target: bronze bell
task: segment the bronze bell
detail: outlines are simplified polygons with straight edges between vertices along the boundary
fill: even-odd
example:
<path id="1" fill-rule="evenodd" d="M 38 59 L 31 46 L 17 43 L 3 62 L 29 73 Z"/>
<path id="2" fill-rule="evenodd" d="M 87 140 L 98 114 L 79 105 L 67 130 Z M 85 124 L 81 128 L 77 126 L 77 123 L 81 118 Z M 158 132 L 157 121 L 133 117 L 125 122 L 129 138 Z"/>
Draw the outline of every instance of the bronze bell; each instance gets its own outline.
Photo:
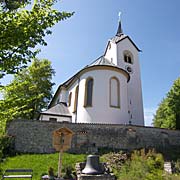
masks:
<path id="1" fill-rule="evenodd" d="M 83 175 L 84 174 L 94 175 L 103 174 L 103 172 L 99 162 L 99 156 L 97 155 L 88 155 L 87 158 L 86 164 L 84 169 L 82 171 Z"/>

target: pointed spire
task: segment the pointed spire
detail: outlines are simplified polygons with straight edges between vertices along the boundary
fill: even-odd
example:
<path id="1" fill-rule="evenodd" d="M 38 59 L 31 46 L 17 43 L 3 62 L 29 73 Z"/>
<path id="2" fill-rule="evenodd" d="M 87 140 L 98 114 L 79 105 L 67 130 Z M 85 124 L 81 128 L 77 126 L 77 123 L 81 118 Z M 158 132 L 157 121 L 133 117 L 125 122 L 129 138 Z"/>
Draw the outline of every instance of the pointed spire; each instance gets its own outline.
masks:
<path id="1" fill-rule="evenodd" d="M 120 11 L 118 16 L 119 16 L 118 24 L 119 22 L 118 29 L 116 35 L 117 36 L 119 36 L 123 34 L 123 31 L 121 25 L 121 13 Z"/>

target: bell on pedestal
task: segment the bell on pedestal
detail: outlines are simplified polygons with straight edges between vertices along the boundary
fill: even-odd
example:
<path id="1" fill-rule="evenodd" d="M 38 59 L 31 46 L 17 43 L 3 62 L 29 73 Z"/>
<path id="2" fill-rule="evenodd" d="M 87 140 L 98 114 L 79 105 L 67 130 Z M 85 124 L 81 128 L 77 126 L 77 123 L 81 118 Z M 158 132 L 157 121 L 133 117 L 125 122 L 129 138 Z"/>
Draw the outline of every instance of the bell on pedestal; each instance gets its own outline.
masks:
<path id="1" fill-rule="evenodd" d="M 97 155 L 88 155 L 87 158 L 86 164 L 84 169 L 82 171 L 83 175 L 84 174 L 94 175 L 103 174 L 103 172 L 99 162 L 99 156 Z"/>

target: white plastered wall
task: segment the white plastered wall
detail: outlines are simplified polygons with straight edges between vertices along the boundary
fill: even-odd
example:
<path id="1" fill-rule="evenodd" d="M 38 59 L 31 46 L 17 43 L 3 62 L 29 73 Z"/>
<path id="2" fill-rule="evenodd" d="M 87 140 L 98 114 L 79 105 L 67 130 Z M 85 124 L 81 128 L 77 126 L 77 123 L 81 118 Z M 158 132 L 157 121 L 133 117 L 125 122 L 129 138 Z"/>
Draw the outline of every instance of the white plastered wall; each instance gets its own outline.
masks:
<path id="1" fill-rule="evenodd" d="M 71 117 L 60 116 L 56 116 L 52 115 L 54 116 L 50 115 L 46 115 L 42 114 L 41 115 L 39 119 L 40 121 L 44 120 L 42 121 L 49 121 L 51 117 L 52 118 L 56 118 L 57 120 L 57 122 L 71 122 L 71 120 L 72 122 Z"/>
<path id="2" fill-rule="evenodd" d="M 77 118 L 76 113 L 78 112 L 74 112 L 75 100 L 75 95 L 76 87 L 78 86 L 79 82 L 79 77 L 77 77 L 77 80 L 68 88 L 67 93 L 67 100 L 70 93 L 72 93 L 71 98 L 71 106 L 68 105 L 68 108 L 72 116 L 72 121 L 73 123 L 77 122 Z M 79 98 L 79 93 L 78 95 L 78 100 Z M 67 101 L 68 103 L 68 100 Z"/>
<path id="3" fill-rule="evenodd" d="M 118 65 L 118 66 L 126 70 L 127 65 L 128 66 L 132 68 L 132 73 L 130 73 L 130 80 L 128 84 L 128 101 L 130 112 L 130 116 L 132 124 L 139 125 L 144 125 L 144 116 L 143 107 L 142 92 L 141 79 L 139 62 L 138 51 L 128 38 L 126 38 L 118 43 L 117 46 L 117 55 L 118 61 L 117 59 Z M 131 64 L 124 62 L 123 51 L 127 50 L 131 52 L 133 56 L 133 64 Z"/>
<path id="4" fill-rule="evenodd" d="M 74 93 L 78 82 L 79 82 L 79 90 L 78 101 L 77 112 L 72 119 L 72 122 L 75 122 L 75 120 L 76 119 L 78 123 L 99 123 L 124 124 L 128 124 L 129 122 L 128 112 L 127 95 L 127 77 L 122 73 L 110 70 L 93 70 L 85 73 L 81 76 L 79 81 L 75 81 L 77 82 L 68 90 Z M 115 77 L 119 80 L 120 84 L 120 108 L 118 108 L 110 107 L 110 98 L 109 100 L 110 92 L 110 79 L 111 77 Z M 93 98 L 92 107 L 84 107 L 85 86 L 85 82 L 88 77 L 92 77 L 94 81 L 93 88 Z M 69 107 L 69 109 L 72 113 L 73 108 L 74 107 Z M 72 98 L 72 103 L 74 100 L 74 98 Z M 71 96 L 74 97 L 74 95 Z"/>
<path id="5" fill-rule="evenodd" d="M 140 70 L 138 53 L 140 53 L 138 51 L 132 43 L 128 38 L 125 38 L 117 43 L 117 44 L 113 42 L 110 40 L 109 44 L 111 44 L 111 48 L 108 47 L 106 52 L 105 56 L 109 61 L 113 56 L 113 63 L 119 67 L 125 70 L 126 70 L 127 66 L 131 67 L 132 69 L 132 73 L 130 73 L 130 80 L 128 84 L 128 101 L 129 117 L 132 123 L 132 124 L 139 125 L 144 125 L 144 114 L 143 109 L 142 90 L 141 81 Z M 124 62 L 124 51 L 129 51 L 132 53 L 133 57 L 133 64 L 131 64 Z"/>
<path id="6" fill-rule="evenodd" d="M 117 65 L 117 48 L 116 44 L 110 41 L 109 41 L 105 56 L 106 60 L 107 58 L 108 60 L 116 65 Z"/>

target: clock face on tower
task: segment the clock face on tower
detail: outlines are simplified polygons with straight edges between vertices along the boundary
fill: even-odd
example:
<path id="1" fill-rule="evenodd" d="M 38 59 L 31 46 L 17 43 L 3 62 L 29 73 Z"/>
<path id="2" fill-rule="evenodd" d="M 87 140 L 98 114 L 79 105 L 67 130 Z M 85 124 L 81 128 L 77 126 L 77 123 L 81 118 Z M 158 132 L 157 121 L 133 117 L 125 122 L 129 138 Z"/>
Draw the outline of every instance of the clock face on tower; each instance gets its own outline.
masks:
<path id="1" fill-rule="evenodd" d="M 128 66 L 126 66 L 126 71 L 129 73 L 133 73 L 133 71 L 132 67 Z"/>

